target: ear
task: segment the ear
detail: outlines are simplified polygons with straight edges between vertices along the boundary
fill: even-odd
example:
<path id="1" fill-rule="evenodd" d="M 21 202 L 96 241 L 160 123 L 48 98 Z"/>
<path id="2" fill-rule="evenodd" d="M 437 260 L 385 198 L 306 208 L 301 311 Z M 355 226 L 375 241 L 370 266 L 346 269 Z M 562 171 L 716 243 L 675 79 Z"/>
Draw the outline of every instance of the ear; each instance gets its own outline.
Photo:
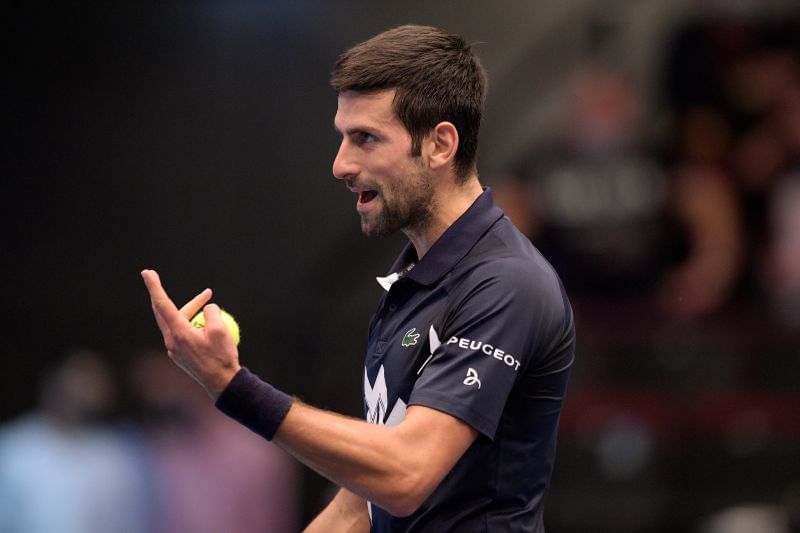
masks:
<path id="1" fill-rule="evenodd" d="M 427 142 L 431 150 L 428 155 L 428 159 L 431 169 L 435 170 L 447 167 L 451 164 L 454 158 L 458 147 L 459 141 L 458 131 L 452 123 L 444 121 L 436 125 L 428 135 Z"/>

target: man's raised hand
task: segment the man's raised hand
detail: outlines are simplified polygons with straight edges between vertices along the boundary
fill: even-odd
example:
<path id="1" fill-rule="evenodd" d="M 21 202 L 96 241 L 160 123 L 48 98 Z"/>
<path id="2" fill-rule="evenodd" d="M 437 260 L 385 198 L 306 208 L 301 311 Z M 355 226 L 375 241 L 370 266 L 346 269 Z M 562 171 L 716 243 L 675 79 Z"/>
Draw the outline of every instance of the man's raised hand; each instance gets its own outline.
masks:
<path id="1" fill-rule="evenodd" d="M 150 296 L 154 315 L 162 334 L 169 357 L 181 368 L 202 385 L 213 399 L 217 398 L 239 370 L 238 352 L 233 337 L 222 320 L 219 306 L 207 303 L 212 295 L 211 289 L 205 289 L 179 309 L 168 296 L 162 285 L 158 274 L 152 270 L 143 270 L 141 274 Z M 203 308 L 205 328 L 195 328 L 191 326 L 190 319 Z"/>

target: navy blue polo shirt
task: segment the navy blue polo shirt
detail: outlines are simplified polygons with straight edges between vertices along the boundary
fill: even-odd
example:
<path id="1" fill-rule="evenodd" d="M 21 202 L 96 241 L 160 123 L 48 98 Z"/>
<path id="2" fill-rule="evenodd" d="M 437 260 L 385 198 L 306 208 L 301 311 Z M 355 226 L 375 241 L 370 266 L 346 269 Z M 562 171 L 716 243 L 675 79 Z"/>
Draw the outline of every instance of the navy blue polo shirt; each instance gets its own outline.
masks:
<path id="1" fill-rule="evenodd" d="M 479 436 L 428 499 L 410 517 L 396 518 L 377 506 L 369 504 L 373 532 L 404 531 L 543 531 L 543 505 L 554 462 L 557 426 L 574 357 L 575 333 L 571 308 L 558 277 L 551 266 L 493 202 L 488 188 L 418 262 L 414 247 L 409 243 L 395 262 L 388 276 L 377 279 L 386 291 L 370 324 L 363 382 L 366 421 L 393 426 L 402 421 L 408 404 L 433 408 L 459 418 L 479 431 Z"/>

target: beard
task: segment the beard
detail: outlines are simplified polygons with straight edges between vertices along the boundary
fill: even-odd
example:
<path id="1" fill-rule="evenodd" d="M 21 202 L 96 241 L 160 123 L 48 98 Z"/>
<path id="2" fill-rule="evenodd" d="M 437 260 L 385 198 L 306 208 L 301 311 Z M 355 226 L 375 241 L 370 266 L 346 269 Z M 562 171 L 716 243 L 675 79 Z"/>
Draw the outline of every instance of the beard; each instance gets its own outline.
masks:
<path id="1" fill-rule="evenodd" d="M 435 203 L 431 176 L 423 169 L 419 169 L 416 173 L 405 180 L 390 181 L 384 186 L 377 188 L 378 196 L 383 205 L 379 211 L 373 215 L 363 214 L 361 218 L 361 230 L 368 237 L 384 237 L 406 229 L 418 230 L 427 226 L 432 217 Z"/>

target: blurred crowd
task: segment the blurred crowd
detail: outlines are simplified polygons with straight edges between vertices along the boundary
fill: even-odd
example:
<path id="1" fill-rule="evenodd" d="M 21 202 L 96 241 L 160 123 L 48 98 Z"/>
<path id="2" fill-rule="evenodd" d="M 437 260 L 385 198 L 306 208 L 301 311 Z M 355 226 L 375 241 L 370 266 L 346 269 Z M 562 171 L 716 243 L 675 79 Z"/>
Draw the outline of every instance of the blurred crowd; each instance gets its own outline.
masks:
<path id="1" fill-rule="evenodd" d="M 298 531 L 299 491 L 297 466 L 279 449 L 216 411 L 205 392 L 168 360 L 162 349 L 144 352 L 133 359 L 124 388 L 119 387 L 107 357 L 88 349 L 71 349 L 56 360 L 41 377 L 38 408 L 0 428 L 0 533 L 151 533 L 287 532 Z M 119 405 L 124 395 L 126 407 L 124 417 Z"/>
<path id="2" fill-rule="evenodd" d="M 494 187 L 497 202 L 556 267 L 575 307 L 579 339 L 578 359 L 562 421 L 560 448 L 549 511 L 552 522 L 567 531 L 652 531 L 655 522 L 667 530 L 706 517 L 698 531 L 787 531 L 800 525 L 800 265 L 800 18 L 772 20 L 719 17 L 695 20 L 675 32 L 664 57 L 658 102 L 648 102 L 626 71 L 608 63 L 588 64 L 573 77 L 549 138 L 530 149 Z M 618 513 L 614 502 L 629 501 L 636 512 Z M 756 529 L 753 515 L 773 526 Z M 585 512 L 574 512 L 574 500 L 581 500 Z"/>
<path id="3" fill-rule="evenodd" d="M 593 305 L 620 307 L 620 296 L 634 308 L 633 319 L 694 320 L 733 311 L 743 311 L 792 332 L 800 328 L 800 232 L 797 185 L 800 167 L 800 64 L 797 20 L 772 23 L 723 19 L 693 23 L 677 34 L 665 62 L 661 111 L 646 108 L 637 88 L 623 70 L 604 64 L 589 65 L 575 75 L 551 138 L 514 165 L 508 179 L 495 184 L 496 196 L 509 215 L 556 265 L 579 308 L 591 314 Z M 755 308 L 769 312 L 768 316 L 750 312 Z M 652 127 L 657 119 L 666 126 Z"/>

